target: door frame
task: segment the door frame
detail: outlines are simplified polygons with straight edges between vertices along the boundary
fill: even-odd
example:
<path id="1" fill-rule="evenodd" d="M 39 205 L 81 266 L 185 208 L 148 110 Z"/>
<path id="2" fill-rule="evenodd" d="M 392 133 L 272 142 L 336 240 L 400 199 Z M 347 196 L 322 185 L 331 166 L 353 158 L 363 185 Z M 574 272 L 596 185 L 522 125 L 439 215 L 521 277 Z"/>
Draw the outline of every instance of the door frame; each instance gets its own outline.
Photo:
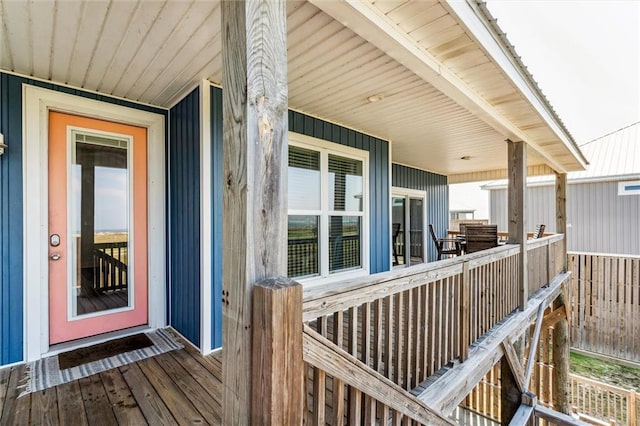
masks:
<path id="1" fill-rule="evenodd" d="M 422 199 L 423 203 L 422 213 L 423 229 L 422 233 L 423 255 L 423 263 L 428 263 L 429 254 L 427 234 L 427 195 L 426 191 L 393 186 L 391 189 L 391 198 L 390 196 L 391 211 L 390 220 L 393 221 L 393 198 L 404 198 L 406 202 L 405 215 L 404 219 L 406 224 L 410 225 L 410 199 Z M 406 251 L 408 247 L 409 253 L 410 253 L 410 234 L 405 232 L 404 238 L 405 256 L 405 265 L 400 265 L 392 266 L 392 269 L 414 265 L 410 260 L 410 254 L 409 256 L 409 263 L 406 262 Z"/>
<path id="2" fill-rule="evenodd" d="M 49 110 L 123 123 L 146 128 L 148 141 L 147 149 L 148 177 L 147 187 L 148 195 L 147 215 L 148 238 L 148 327 L 152 329 L 166 326 L 166 267 L 165 194 L 165 116 L 158 114 L 23 84 L 23 176 L 24 288 L 24 358 L 27 362 L 39 359 L 51 351 L 49 343 L 48 274 L 48 144 Z"/>

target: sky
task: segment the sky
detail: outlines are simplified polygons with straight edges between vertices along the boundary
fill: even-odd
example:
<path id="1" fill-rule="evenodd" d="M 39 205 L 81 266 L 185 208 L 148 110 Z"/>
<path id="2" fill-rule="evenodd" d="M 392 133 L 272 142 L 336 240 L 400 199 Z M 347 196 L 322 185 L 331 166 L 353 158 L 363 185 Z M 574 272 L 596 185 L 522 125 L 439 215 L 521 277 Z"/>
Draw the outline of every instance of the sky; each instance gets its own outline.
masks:
<path id="1" fill-rule="evenodd" d="M 599 0 L 489 0 L 487 6 L 508 38 L 566 126 L 580 145 L 631 124 L 640 120 L 640 0 L 611 1 Z"/>
<path id="2" fill-rule="evenodd" d="M 577 143 L 581 145 L 634 123 L 640 120 L 640 0 L 487 0 L 487 6 L 498 23 L 547 98 Z M 476 208 L 476 218 L 488 218 L 488 193 L 477 188 L 485 182 L 450 186 L 450 209 Z"/>

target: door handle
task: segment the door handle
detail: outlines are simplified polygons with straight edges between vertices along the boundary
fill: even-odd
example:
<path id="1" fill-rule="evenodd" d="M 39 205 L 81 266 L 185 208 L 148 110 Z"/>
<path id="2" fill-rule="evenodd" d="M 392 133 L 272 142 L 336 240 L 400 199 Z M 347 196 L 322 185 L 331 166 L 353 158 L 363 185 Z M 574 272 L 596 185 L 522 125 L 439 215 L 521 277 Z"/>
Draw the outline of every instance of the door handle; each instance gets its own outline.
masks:
<path id="1" fill-rule="evenodd" d="M 58 253 L 54 253 L 52 254 L 51 254 L 50 258 L 52 259 L 50 260 L 56 261 L 60 259 L 61 257 L 62 256 Z"/>

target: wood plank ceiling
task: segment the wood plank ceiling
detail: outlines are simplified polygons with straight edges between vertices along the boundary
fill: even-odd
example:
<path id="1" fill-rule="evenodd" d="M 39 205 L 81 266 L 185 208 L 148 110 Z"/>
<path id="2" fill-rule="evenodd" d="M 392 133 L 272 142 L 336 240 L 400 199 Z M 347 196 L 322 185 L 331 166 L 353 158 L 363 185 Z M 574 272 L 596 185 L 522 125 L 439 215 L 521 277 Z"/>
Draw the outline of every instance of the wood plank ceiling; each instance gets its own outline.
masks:
<path id="1" fill-rule="evenodd" d="M 163 107 L 171 106 L 204 78 L 219 84 L 222 78 L 219 1 L 70 1 L 54 0 L 42 2 L 0 0 L 0 68 L 22 74 Z M 290 106 L 303 112 L 387 139 L 392 140 L 393 161 L 448 175 L 506 168 L 505 136 L 455 102 L 403 65 L 312 4 L 304 1 L 290 1 L 288 5 L 288 65 Z M 388 19 L 408 34 L 415 42 L 456 73 L 474 90 L 498 108 L 500 112 L 538 140 L 551 146 L 551 151 L 561 159 L 566 155 L 548 129 L 531 113 L 531 109 L 498 68 L 466 33 L 442 4 L 430 1 L 383 1 L 375 4 Z M 529 165 L 542 164 L 541 157 L 531 152 Z M 383 98 L 376 102 L 368 101 L 374 94 Z"/>

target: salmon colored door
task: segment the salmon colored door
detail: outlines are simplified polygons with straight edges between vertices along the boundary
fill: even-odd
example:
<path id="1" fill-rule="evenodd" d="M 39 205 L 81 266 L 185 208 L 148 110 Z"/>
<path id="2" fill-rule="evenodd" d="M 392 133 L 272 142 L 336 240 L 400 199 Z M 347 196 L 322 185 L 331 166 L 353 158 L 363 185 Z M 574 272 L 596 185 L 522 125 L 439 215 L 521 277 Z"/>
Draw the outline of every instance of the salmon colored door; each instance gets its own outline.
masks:
<path id="1" fill-rule="evenodd" d="M 147 129 L 51 111 L 49 117 L 49 162 L 48 166 L 49 204 L 49 343 L 54 344 L 148 323 L 147 279 Z"/>

